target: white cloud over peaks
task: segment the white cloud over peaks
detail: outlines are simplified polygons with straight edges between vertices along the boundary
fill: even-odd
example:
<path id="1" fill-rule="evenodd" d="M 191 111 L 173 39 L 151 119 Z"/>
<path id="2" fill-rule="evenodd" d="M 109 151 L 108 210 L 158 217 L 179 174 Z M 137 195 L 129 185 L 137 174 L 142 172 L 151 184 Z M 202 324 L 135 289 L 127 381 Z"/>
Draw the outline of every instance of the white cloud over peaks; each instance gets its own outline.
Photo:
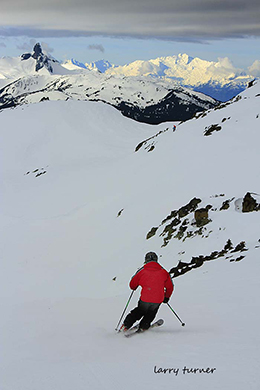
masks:
<path id="1" fill-rule="evenodd" d="M 28 43 L 28 41 L 26 42 L 20 43 L 16 45 L 17 49 L 27 51 L 32 51 L 32 49 L 36 43 L 36 40 L 34 39 L 30 39 Z"/>
<path id="2" fill-rule="evenodd" d="M 43 51 L 45 51 L 47 53 L 52 53 L 54 50 L 49 44 L 45 42 L 41 42 L 41 44 Z"/>
<path id="3" fill-rule="evenodd" d="M 235 77 L 241 74 L 242 74 L 242 70 L 238 68 L 235 67 L 228 57 L 224 57 L 226 58 L 218 58 L 218 62 L 213 63 L 207 68 L 206 72 L 207 74 L 211 74 L 213 76 L 217 76 L 223 78 L 230 78 Z"/>
<path id="4" fill-rule="evenodd" d="M 260 77 L 260 60 L 256 60 L 250 67 L 248 67 L 249 72 L 252 76 L 256 77 Z"/>
<path id="5" fill-rule="evenodd" d="M 37 42 L 35 39 L 29 39 L 31 40 L 21 43 L 17 44 L 16 47 L 18 49 L 24 51 L 32 52 L 34 47 Z M 44 52 L 48 54 L 48 53 L 52 53 L 54 50 L 48 43 L 41 41 L 43 42 L 40 42 L 42 48 Z"/>

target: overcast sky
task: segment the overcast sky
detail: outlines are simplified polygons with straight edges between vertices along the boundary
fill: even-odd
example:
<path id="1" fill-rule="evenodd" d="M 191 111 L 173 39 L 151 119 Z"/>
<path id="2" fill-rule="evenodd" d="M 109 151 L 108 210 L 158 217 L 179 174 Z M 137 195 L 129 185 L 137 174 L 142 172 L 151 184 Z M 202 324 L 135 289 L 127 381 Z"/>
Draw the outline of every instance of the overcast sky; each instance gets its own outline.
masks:
<path id="1" fill-rule="evenodd" d="M 260 0 L 137 0 L 0 0 L 0 55 L 11 46 L 12 38 L 16 39 L 20 46 L 28 44 L 29 39 L 44 39 L 47 44 L 55 39 L 63 39 L 63 46 L 65 41 L 69 42 L 72 37 L 84 38 L 89 52 L 102 52 L 104 58 L 107 49 L 104 45 L 105 39 L 111 43 L 113 39 L 117 42 L 121 39 L 140 39 L 144 42 L 157 40 L 158 50 L 161 45 L 166 47 L 168 42 L 186 46 L 209 44 L 214 46 L 215 42 L 222 41 L 255 39 L 255 59 L 260 59 L 259 51 L 260 27 Z M 90 40 L 88 46 L 86 39 Z"/>

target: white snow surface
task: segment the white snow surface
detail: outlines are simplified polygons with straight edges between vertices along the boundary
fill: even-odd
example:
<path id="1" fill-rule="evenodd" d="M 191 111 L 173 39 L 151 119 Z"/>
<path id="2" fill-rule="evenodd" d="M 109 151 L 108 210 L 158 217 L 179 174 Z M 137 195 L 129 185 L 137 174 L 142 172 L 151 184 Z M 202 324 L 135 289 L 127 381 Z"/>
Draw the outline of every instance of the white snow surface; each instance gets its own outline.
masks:
<path id="1" fill-rule="evenodd" d="M 115 109 L 100 102 L 78 101 L 50 101 L 4 110 L 0 113 L 1 183 L 1 316 L 0 323 L 1 345 L 1 390 L 112 390 L 116 389 L 241 390 L 258 390 L 260 382 L 259 365 L 259 245 L 259 212 L 243 213 L 237 208 L 246 192 L 260 193 L 259 149 L 260 135 L 260 82 L 240 94 L 240 98 L 218 110 L 209 111 L 206 115 L 177 125 L 176 131 L 172 132 L 172 122 L 154 126 L 138 123 L 124 117 Z M 162 305 L 157 316 L 166 320 L 163 326 L 128 339 L 114 331 L 130 294 L 128 283 L 131 277 L 142 264 L 147 251 L 157 251 L 161 264 L 169 271 L 181 261 L 189 263 L 193 256 L 206 255 L 223 248 L 229 238 L 234 245 L 244 240 L 248 249 L 240 262 L 221 257 L 174 279 L 175 290 L 170 303 L 185 323 L 184 328 L 166 305 Z M 209 215 L 211 222 L 205 226 L 204 234 L 181 240 L 172 238 L 167 246 L 162 247 L 161 226 L 155 236 L 147 240 L 146 235 L 153 226 L 158 226 L 168 214 L 186 204 L 194 197 L 202 198 L 201 206 L 212 205 Z M 182 373 L 184 368 L 215 369 L 212 373 Z M 221 125 L 221 129 L 206 137 L 203 132 L 213 124 Z M 127 311 L 136 305 L 139 295 L 139 289 L 134 294 Z M 136 145 L 162 131 L 136 152 Z M 222 201 L 233 198 L 228 209 L 220 211 Z M 163 373 L 159 368 L 180 370 Z M 149 152 L 151 144 L 156 148 Z"/>

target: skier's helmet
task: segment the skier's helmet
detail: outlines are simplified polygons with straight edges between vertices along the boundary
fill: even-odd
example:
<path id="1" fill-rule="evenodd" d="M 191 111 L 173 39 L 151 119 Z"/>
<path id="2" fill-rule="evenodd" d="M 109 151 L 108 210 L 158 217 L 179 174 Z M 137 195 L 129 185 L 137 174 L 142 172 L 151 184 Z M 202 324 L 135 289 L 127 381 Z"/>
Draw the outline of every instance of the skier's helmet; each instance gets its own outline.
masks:
<path id="1" fill-rule="evenodd" d="M 152 252 L 148 252 L 145 256 L 145 263 L 151 262 L 152 261 L 156 262 L 158 261 L 158 257 L 156 253 Z"/>

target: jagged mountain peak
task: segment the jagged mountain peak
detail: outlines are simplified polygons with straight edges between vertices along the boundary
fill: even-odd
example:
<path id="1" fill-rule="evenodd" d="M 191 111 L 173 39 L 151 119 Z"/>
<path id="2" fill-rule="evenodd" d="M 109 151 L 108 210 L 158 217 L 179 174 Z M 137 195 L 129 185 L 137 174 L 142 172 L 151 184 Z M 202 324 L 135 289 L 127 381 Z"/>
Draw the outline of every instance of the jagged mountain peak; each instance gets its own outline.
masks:
<path id="1" fill-rule="evenodd" d="M 57 60 L 44 50 L 39 42 L 34 45 L 32 52 L 25 53 L 18 57 L 4 57 L 0 58 L 0 88 L 1 88 L 10 83 L 10 80 L 14 81 L 23 77 L 40 75 L 44 76 L 57 75 L 65 75 L 75 73 L 79 73 L 78 68 L 76 70 L 67 68 L 61 65 L 58 60 Z"/>
<path id="2" fill-rule="evenodd" d="M 27 60 L 31 58 L 35 60 L 36 62 L 35 67 L 35 71 L 38 72 L 41 68 L 46 68 L 49 72 L 51 75 L 53 72 L 53 68 L 52 63 L 55 62 L 59 62 L 52 58 L 49 58 L 47 54 L 43 53 L 40 43 L 36 43 L 33 49 L 33 53 L 26 53 L 21 56 L 22 60 Z"/>
<path id="3" fill-rule="evenodd" d="M 36 59 L 40 57 L 42 55 L 43 55 L 42 49 L 40 43 L 36 43 L 33 49 L 34 52 L 33 53 L 32 57 Z"/>

